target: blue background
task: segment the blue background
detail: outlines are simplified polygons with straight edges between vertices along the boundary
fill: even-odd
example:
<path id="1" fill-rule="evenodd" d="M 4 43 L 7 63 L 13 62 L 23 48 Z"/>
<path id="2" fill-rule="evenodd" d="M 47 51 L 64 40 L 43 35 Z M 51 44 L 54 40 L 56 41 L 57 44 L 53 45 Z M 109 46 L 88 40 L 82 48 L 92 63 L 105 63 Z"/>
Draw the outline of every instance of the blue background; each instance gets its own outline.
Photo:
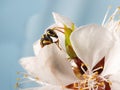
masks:
<path id="1" fill-rule="evenodd" d="M 56 12 L 68 17 L 78 26 L 86 24 L 95 23 L 101 24 L 102 21 L 105 13 L 109 5 L 113 7 L 111 11 L 111 12 L 118 6 L 120 6 L 120 0 L 0 0 L 0 90 L 14 90 L 14 86 L 16 81 L 16 78 L 19 76 L 15 73 L 18 71 L 23 71 L 23 69 L 19 64 L 18 62 L 21 57 L 29 56 L 34 55 L 33 53 L 32 44 L 38 39 L 39 39 L 45 28 L 54 23 L 54 21 L 52 17 L 52 12 Z"/>

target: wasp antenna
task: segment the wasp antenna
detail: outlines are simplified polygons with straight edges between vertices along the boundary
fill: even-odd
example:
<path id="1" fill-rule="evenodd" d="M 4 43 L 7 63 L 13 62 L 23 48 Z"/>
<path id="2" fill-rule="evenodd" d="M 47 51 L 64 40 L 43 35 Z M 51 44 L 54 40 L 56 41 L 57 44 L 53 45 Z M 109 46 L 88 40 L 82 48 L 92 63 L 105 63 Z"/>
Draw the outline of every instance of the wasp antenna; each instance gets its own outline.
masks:
<path id="1" fill-rule="evenodd" d="M 54 30 L 55 30 L 64 34 L 64 30 L 63 32 L 64 28 L 62 27 L 55 27 L 51 29 Z"/>
<path id="2" fill-rule="evenodd" d="M 56 41 L 55 42 L 56 44 L 61 51 L 63 49 L 61 48 L 59 43 L 59 39 Z"/>

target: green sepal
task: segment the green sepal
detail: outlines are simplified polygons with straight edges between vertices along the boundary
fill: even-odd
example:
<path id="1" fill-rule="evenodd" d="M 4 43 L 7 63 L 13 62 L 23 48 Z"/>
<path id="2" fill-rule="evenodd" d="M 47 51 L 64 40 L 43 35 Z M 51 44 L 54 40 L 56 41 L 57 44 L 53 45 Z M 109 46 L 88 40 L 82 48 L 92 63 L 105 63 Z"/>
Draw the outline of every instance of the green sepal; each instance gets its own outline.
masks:
<path id="1" fill-rule="evenodd" d="M 74 30 L 74 23 L 72 27 L 73 28 L 69 28 L 65 25 L 64 24 L 65 36 L 65 43 L 66 51 L 70 58 L 74 58 L 77 57 L 76 54 L 73 49 L 70 41 L 70 36 L 71 34 Z"/>

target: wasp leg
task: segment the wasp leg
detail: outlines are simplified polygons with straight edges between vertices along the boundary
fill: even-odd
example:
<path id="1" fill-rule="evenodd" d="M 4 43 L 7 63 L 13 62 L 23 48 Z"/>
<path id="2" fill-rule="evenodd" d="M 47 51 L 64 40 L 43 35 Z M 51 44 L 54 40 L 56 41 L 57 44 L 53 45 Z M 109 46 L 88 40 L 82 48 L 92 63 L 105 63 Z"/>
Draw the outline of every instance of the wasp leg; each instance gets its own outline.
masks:
<path id="1" fill-rule="evenodd" d="M 54 27 L 53 30 L 55 30 L 64 34 L 64 30 L 63 32 L 64 28 L 60 27 Z"/>
<path id="2" fill-rule="evenodd" d="M 61 51 L 63 49 L 61 48 L 59 43 L 59 39 L 56 39 L 58 40 L 54 42 L 58 47 Z"/>
<path id="3" fill-rule="evenodd" d="M 43 42 L 41 39 L 40 44 L 41 48 L 45 47 L 44 46 L 42 42 Z"/>

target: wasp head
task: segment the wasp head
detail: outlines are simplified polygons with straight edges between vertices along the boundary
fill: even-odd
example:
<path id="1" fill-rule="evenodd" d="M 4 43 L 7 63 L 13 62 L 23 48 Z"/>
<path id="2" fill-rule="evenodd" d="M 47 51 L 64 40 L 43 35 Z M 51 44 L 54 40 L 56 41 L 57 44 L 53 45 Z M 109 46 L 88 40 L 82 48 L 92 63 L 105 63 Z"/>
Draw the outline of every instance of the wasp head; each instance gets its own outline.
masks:
<path id="1" fill-rule="evenodd" d="M 46 33 L 48 36 L 58 38 L 58 37 L 55 31 L 51 29 L 48 29 Z"/>

